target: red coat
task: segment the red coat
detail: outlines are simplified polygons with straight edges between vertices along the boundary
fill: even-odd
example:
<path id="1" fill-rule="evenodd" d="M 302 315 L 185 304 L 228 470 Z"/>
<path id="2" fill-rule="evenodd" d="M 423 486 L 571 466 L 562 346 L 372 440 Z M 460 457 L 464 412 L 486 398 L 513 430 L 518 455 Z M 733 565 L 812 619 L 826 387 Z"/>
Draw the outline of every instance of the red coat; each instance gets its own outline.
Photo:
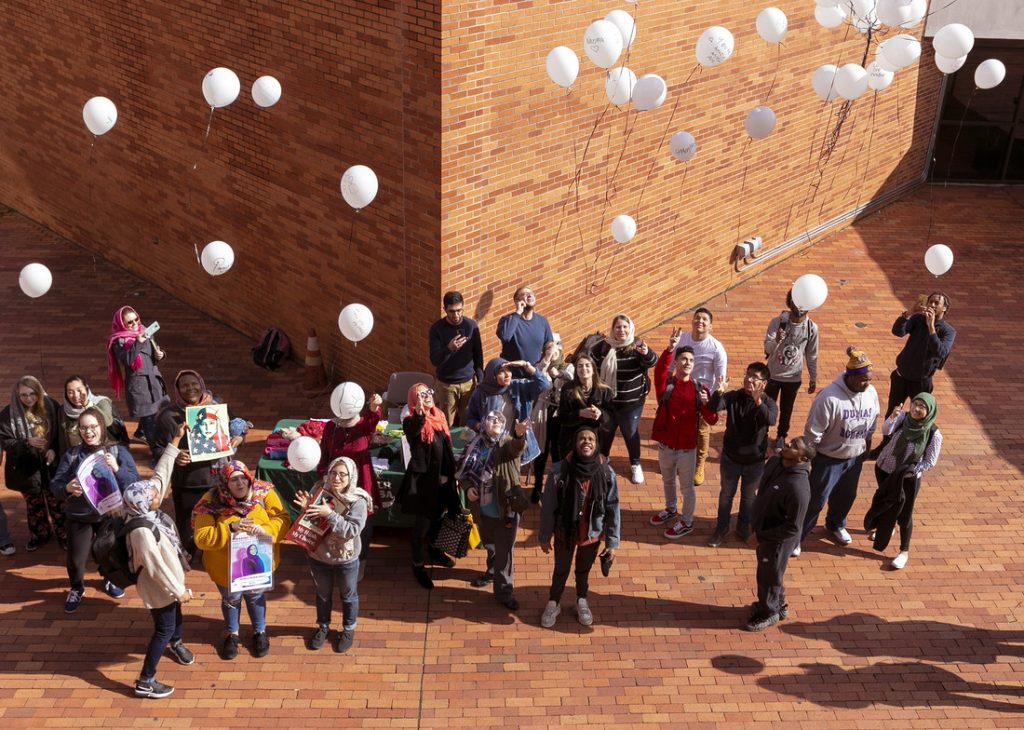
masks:
<path id="1" fill-rule="evenodd" d="M 668 374 L 673 355 L 672 349 L 666 349 L 659 358 L 654 370 L 654 384 L 659 403 L 651 435 L 652 439 L 672 449 L 696 449 L 698 428 L 696 384 L 692 379 L 684 383 L 675 380 L 674 376 Z M 708 424 L 715 424 L 718 419 L 718 413 L 704 406 L 700 406 L 700 413 Z M 670 380 L 677 382 L 667 402 L 661 403 L 662 397 L 668 386 Z"/>
<path id="2" fill-rule="evenodd" d="M 370 442 L 380 418 L 380 411 L 372 412 L 366 407 L 363 411 L 358 422 L 350 427 L 339 426 L 334 419 L 326 424 L 321 441 L 321 461 L 316 472 L 321 476 L 325 473 L 330 462 L 339 457 L 346 456 L 354 460 L 358 471 L 358 486 L 366 491 L 373 497 L 373 507 L 379 507 L 379 499 L 377 491 L 375 475 L 372 466 L 370 450 Z"/>

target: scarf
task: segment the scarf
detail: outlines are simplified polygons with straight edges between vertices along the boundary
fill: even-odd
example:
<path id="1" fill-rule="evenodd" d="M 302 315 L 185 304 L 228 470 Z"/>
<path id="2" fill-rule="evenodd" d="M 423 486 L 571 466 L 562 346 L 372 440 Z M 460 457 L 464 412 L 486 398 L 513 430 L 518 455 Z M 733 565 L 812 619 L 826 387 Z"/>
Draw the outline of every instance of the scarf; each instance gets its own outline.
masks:
<path id="1" fill-rule="evenodd" d="M 490 359 L 485 368 L 483 381 L 477 387 L 485 396 L 489 397 L 502 394 L 507 391 L 509 386 L 500 386 L 497 381 L 498 372 L 508 361 L 500 357 Z"/>
<path id="2" fill-rule="evenodd" d="M 358 469 L 353 459 L 343 456 L 331 461 L 324 476 L 318 484 L 319 488 L 333 497 L 334 511 L 339 514 L 346 514 L 355 502 L 360 499 L 365 500 L 368 511 L 372 509 L 372 498 L 370 494 L 358 487 Z M 338 463 L 343 463 L 349 475 L 349 481 L 347 489 L 340 493 L 336 492 L 328 486 L 329 482 L 326 476 Z M 332 530 L 326 538 L 330 552 L 340 554 L 345 543 L 350 541 L 354 538 L 342 538 Z"/>
<path id="3" fill-rule="evenodd" d="M 435 433 L 442 433 L 451 445 L 451 439 L 449 427 L 445 414 L 435 405 L 424 412 L 425 421 L 420 433 L 423 443 L 430 444 L 433 440 Z M 407 401 L 411 415 L 414 411 L 419 404 L 419 389 L 427 386 L 421 383 L 411 386 L 407 395 Z"/>
<path id="4" fill-rule="evenodd" d="M 189 369 L 185 369 L 178 372 L 174 379 L 174 403 L 183 413 L 188 406 L 193 405 L 212 405 L 216 403 L 213 394 L 207 387 L 203 378 L 197 371 Z M 178 381 L 185 375 L 191 375 L 198 380 L 202 393 L 200 401 L 194 404 L 189 404 L 184 401 L 178 389 Z"/>
<path id="5" fill-rule="evenodd" d="M 171 518 L 159 509 L 153 510 L 150 503 L 157 492 L 157 487 L 153 481 L 148 479 L 135 482 L 126 488 L 122 496 L 125 514 L 127 519 L 139 518 L 156 527 L 164 538 L 170 540 L 172 545 L 178 553 L 182 555 L 182 548 L 179 535 Z"/>
<path id="6" fill-rule="evenodd" d="M 610 347 L 601 365 L 600 374 L 602 382 L 608 386 L 611 390 L 613 397 L 617 395 L 617 349 L 630 347 L 634 343 L 635 325 L 627 315 L 619 313 L 613 318 L 613 322 L 622 319 L 628 322 L 628 331 L 626 337 L 622 340 L 617 340 L 612 335 L 604 337 L 604 342 Z"/>
<path id="7" fill-rule="evenodd" d="M 589 494 L 593 504 L 603 505 L 608 489 L 606 476 L 605 463 L 598 450 L 589 458 L 582 457 L 575 450 L 562 461 L 565 477 L 564 484 L 568 494 L 562 494 L 559 503 L 564 533 L 571 542 L 576 534 L 580 512 L 584 506 L 581 502 L 582 494 L 581 484 L 590 481 Z M 578 430 L 576 434 L 585 429 L 597 434 L 594 429 L 584 427 Z"/>
<path id="8" fill-rule="evenodd" d="M 274 486 L 268 482 L 254 479 L 248 467 L 240 461 L 232 460 L 224 464 L 219 471 L 220 483 L 205 494 L 193 509 L 193 530 L 195 523 L 195 515 L 206 514 L 222 517 L 234 515 L 245 517 L 257 506 L 263 506 L 267 495 Z M 229 492 L 228 483 L 231 476 L 240 473 L 244 474 L 250 483 L 250 491 L 245 499 L 237 499 Z"/>
<path id="9" fill-rule="evenodd" d="M 904 418 L 894 448 L 895 463 L 894 472 L 900 472 L 910 456 L 908 446 L 912 445 L 912 453 L 915 461 L 920 460 L 926 448 L 930 431 L 937 417 L 937 401 L 930 393 L 922 392 L 915 396 L 912 400 L 920 399 L 928 405 L 928 410 L 925 418 L 919 421 L 912 418 L 909 413 Z"/>
<path id="10" fill-rule="evenodd" d="M 141 321 L 139 331 L 131 331 L 123 324 L 123 311 L 128 310 L 136 311 L 128 306 L 122 306 L 114 314 L 111 328 L 112 332 L 108 338 L 107 351 L 108 379 L 114 391 L 115 397 L 119 398 L 123 395 L 124 387 L 124 379 L 120 363 L 113 350 L 118 344 L 118 340 L 124 339 L 124 349 L 130 349 L 141 331 Z M 137 370 L 142 367 L 141 355 L 137 355 L 131 366 L 131 370 Z"/>
<path id="11" fill-rule="evenodd" d="M 92 407 L 98 407 L 100 402 L 111 400 L 105 396 L 93 394 L 91 390 L 87 386 L 87 397 L 86 404 L 80 408 L 75 407 L 68 402 L 65 397 L 63 409 L 66 416 L 71 419 L 77 419 L 85 409 Z"/>
<path id="12" fill-rule="evenodd" d="M 19 386 L 16 384 L 12 390 L 10 402 L 9 414 L 12 431 L 18 439 L 25 440 L 39 436 L 46 437 L 49 433 L 48 413 L 46 403 L 46 396 L 45 392 L 38 402 L 44 414 L 41 422 L 45 426 L 45 431 L 42 435 L 34 433 L 33 425 L 41 423 L 35 414 L 30 414 L 25 408 L 18 395 Z"/>

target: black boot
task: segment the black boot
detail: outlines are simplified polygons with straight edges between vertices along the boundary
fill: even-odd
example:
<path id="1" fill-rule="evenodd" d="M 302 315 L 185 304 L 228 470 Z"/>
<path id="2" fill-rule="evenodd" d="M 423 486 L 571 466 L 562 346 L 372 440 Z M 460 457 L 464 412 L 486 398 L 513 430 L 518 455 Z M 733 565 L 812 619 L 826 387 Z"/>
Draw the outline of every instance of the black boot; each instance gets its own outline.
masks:
<path id="1" fill-rule="evenodd" d="M 413 565 L 412 571 L 414 576 L 419 584 L 424 588 L 431 591 L 434 588 L 434 584 L 423 565 Z"/>

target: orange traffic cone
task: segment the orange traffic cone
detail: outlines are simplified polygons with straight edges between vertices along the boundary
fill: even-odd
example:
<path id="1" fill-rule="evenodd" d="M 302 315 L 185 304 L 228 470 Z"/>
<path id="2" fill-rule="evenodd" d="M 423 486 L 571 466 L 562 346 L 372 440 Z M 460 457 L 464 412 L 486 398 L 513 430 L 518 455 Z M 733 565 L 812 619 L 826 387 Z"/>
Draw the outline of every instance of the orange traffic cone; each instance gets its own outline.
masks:
<path id="1" fill-rule="evenodd" d="M 327 379 L 320 351 L 318 338 L 315 329 L 311 327 L 308 332 L 307 345 L 307 353 L 305 359 L 305 369 L 303 385 L 303 390 L 307 397 L 313 398 L 325 392 L 327 388 Z"/>

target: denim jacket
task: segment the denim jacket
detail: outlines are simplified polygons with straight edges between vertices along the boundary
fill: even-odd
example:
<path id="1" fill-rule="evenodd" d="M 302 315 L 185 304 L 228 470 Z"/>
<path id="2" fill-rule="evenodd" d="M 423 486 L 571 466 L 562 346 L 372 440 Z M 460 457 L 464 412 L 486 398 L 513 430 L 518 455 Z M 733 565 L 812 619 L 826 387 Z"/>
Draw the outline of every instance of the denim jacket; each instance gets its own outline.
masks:
<path id="1" fill-rule="evenodd" d="M 469 428 L 479 431 L 486 414 L 492 411 L 503 412 L 506 399 L 510 399 L 518 420 L 530 419 L 537 398 L 552 387 L 552 383 L 545 373 L 538 369 L 534 375 L 527 378 L 513 379 L 507 390 L 499 395 L 488 396 L 478 388 L 472 394 L 466 412 L 466 423 Z M 542 452 L 532 428 L 526 432 L 526 446 L 519 462 L 524 465 L 535 459 Z M 506 424 L 506 428 L 511 431 L 513 424 Z"/>

